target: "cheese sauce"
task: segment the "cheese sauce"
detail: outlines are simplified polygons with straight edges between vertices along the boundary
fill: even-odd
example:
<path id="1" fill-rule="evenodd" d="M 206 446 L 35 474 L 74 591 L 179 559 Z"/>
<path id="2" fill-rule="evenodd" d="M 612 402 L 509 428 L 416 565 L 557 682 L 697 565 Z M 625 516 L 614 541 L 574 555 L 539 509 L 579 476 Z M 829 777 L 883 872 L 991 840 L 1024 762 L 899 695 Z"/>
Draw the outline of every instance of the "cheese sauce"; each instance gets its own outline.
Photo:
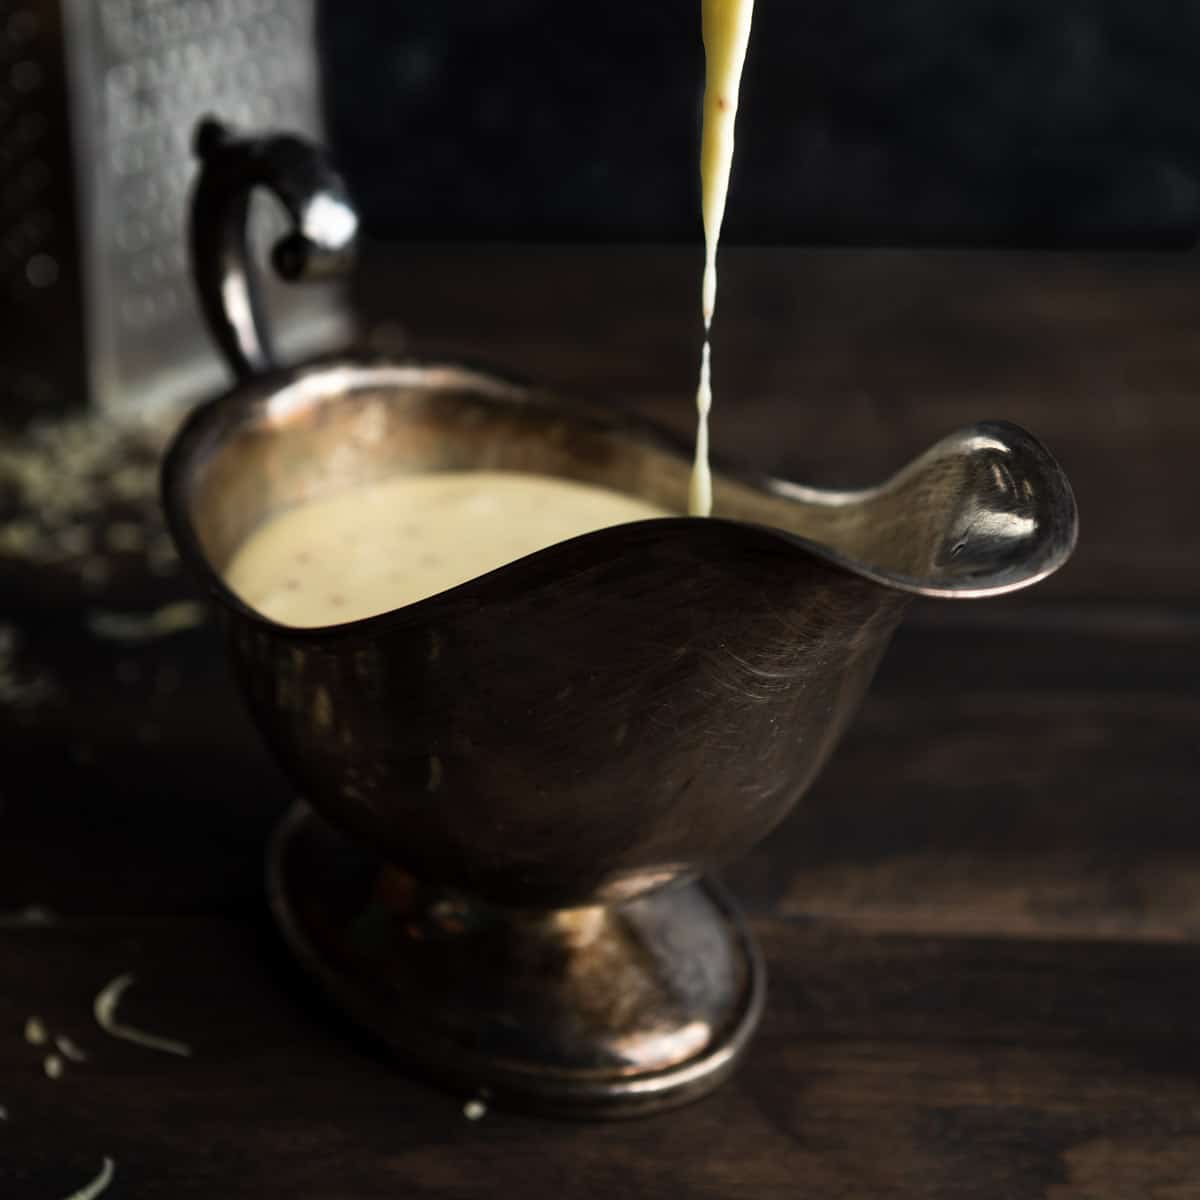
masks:
<path id="1" fill-rule="evenodd" d="M 470 471 L 398 476 L 299 505 L 268 520 L 239 549 L 225 573 L 227 585 L 247 604 L 276 622 L 297 628 L 338 624 L 386 612 L 445 590 L 533 552 L 578 535 L 614 525 L 672 514 L 645 501 L 606 489 L 557 478 L 498 471 Z"/>
<path id="2" fill-rule="evenodd" d="M 700 516 L 711 515 L 712 491 L 708 449 L 708 419 L 712 401 L 709 333 L 715 309 L 717 290 L 717 251 L 726 203 L 733 152 L 738 96 L 752 19 L 753 0 L 702 0 L 702 30 L 706 59 L 706 78 L 701 158 L 702 205 L 705 236 L 705 263 L 702 286 L 702 313 L 706 330 L 696 400 L 698 418 L 695 455 L 689 501 L 689 513 Z"/>
<path id="3" fill-rule="evenodd" d="M 227 583 L 248 605 L 281 624 L 307 628 L 340 623 L 383 613 L 433 595 L 550 545 L 600 528 L 671 514 L 643 501 L 605 489 L 554 478 L 493 471 L 471 471 L 395 477 L 307 503 L 267 521 L 239 550 L 226 572 Z M 753 0 L 702 0 L 702 26 L 706 65 L 701 171 L 705 258 L 701 297 L 705 331 L 696 401 L 698 417 L 695 456 L 689 494 L 689 513 L 706 517 L 713 509 L 707 422 L 712 400 L 710 331 L 717 297 L 717 252 L 728 192 L 739 90 L 751 24 Z"/>

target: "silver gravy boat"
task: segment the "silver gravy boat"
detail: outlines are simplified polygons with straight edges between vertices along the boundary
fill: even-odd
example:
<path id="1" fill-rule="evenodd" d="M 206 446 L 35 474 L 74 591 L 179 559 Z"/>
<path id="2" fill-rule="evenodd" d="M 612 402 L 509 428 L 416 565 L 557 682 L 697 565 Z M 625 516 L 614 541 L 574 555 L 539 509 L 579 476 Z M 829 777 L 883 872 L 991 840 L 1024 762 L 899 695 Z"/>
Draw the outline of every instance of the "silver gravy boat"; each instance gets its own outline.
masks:
<path id="1" fill-rule="evenodd" d="M 274 256 L 280 273 L 296 279 L 338 271 L 348 260 L 357 223 L 343 189 L 315 147 L 292 137 L 241 138 L 210 122 L 196 140 L 203 162 L 193 205 L 194 272 L 209 325 L 241 380 L 234 391 L 195 410 L 176 438 L 164 465 L 164 506 L 180 552 L 219 603 L 235 677 L 264 740 L 304 800 L 280 826 L 269 852 L 269 901 L 289 947 L 334 1003 L 416 1070 L 460 1090 L 564 1115 L 632 1115 L 703 1095 L 731 1070 L 762 1013 L 765 971 L 731 899 L 704 874 L 765 836 L 805 793 L 849 723 L 911 597 L 976 598 L 1015 591 L 1048 576 L 1068 559 L 1076 538 L 1075 501 L 1060 466 L 1034 438 L 1011 424 L 987 421 L 948 436 L 877 488 L 836 492 L 718 471 L 713 519 L 651 519 L 576 537 L 395 612 L 325 628 L 285 628 L 244 605 L 221 574 L 247 536 L 270 516 L 308 499 L 397 473 L 479 468 L 533 472 L 606 486 L 685 512 L 691 458 L 685 448 L 644 423 L 578 406 L 464 366 L 340 358 L 285 370 L 273 366 L 245 245 L 246 198 L 257 185 L 276 191 L 295 225 Z"/>

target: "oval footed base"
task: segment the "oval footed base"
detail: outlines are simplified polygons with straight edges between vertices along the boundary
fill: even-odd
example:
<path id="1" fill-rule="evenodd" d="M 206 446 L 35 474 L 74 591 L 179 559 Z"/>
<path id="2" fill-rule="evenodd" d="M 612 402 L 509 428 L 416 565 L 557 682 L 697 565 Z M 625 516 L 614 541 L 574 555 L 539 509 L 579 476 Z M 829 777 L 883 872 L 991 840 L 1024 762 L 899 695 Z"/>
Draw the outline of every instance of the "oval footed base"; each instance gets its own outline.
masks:
<path id="1" fill-rule="evenodd" d="M 627 1117 L 672 1107 L 704 1096 L 731 1072 L 760 1020 L 766 976 L 757 950 L 729 897 L 710 880 L 669 887 L 620 905 L 537 912 L 501 910 L 419 884 L 330 828 L 305 805 L 297 805 L 277 827 L 268 855 L 268 892 L 274 917 L 293 955 L 338 1009 L 420 1075 L 464 1095 L 562 1117 Z"/>

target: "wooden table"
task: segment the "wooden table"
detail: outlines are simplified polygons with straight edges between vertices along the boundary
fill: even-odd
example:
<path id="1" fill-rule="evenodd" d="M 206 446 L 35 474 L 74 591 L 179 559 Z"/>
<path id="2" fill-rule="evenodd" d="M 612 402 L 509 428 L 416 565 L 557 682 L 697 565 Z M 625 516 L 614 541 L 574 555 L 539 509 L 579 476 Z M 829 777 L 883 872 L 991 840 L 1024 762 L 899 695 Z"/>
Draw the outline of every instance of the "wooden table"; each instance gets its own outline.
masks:
<path id="1" fill-rule="evenodd" d="M 0 682 L 5 754 L 0 799 L 0 1106 L 0 1196 L 63 1198 L 114 1159 L 113 1197 L 486 1197 L 500 1195 L 719 1197 L 1171 1198 L 1200 1196 L 1200 559 L 1200 351 L 1193 267 L 1186 259 L 771 251 L 727 252 L 715 341 L 715 443 L 732 456 L 814 483 L 874 480 L 950 428 L 984 416 L 1013 418 L 1046 439 L 1076 484 L 1084 535 L 1074 564 L 1046 585 L 1010 601 L 918 605 L 897 637 L 859 721 L 825 773 L 783 828 L 727 873 L 765 947 L 772 979 L 766 1021 L 740 1073 L 717 1094 L 685 1110 L 631 1123 L 578 1126 L 494 1112 L 469 1122 L 461 1100 L 410 1082 L 317 1002 L 286 959 L 263 911 L 262 841 L 290 798 L 239 709 L 212 625 L 132 642 L 97 635 L 97 609 L 146 607 L 189 594 L 183 579 L 46 602 L 39 571 L 7 577 L 0 613 L 10 661 Z M 696 250 L 398 248 L 378 256 L 361 288 L 375 342 L 428 355 L 459 353 L 688 427 L 697 348 Z M 137 976 L 120 1009 L 126 1019 L 192 1044 L 183 1059 L 106 1038 L 91 1020 L 92 996 L 123 971 Z M 52 1081 L 21 1029 L 32 1013 L 90 1053 Z M 19 693 L 34 678 L 53 680 L 48 696 Z"/>

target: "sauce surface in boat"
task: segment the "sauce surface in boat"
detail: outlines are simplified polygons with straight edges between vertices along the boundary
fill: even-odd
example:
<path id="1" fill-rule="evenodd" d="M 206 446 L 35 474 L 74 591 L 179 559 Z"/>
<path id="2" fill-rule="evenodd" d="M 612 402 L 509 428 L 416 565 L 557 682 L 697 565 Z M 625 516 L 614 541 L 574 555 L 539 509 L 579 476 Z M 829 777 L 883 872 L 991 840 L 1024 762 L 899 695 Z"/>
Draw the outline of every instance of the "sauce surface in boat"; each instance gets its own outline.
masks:
<path id="1" fill-rule="evenodd" d="M 672 514 L 640 499 L 600 487 L 552 477 L 501 471 L 457 471 L 393 477 L 306 502 L 271 518 L 249 536 L 224 573 L 227 584 L 246 604 L 278 623 L 299 628 L 341 623 L 387 612 L 445 590 L 550 545 L 606 527 Z"/>

